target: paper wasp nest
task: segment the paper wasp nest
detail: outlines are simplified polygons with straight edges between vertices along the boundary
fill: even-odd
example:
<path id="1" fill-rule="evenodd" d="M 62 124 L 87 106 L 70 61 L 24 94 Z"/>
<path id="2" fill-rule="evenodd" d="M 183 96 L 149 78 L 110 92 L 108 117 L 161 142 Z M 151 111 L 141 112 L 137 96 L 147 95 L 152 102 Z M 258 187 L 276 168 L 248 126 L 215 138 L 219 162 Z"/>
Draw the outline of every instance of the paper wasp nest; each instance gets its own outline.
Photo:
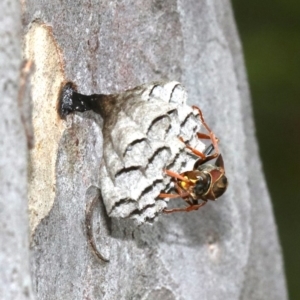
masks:
<path id="1" fill-rule="evenodd" d="M 108 215 L 112 217 L 123 218 L 132 217 L 140 224 L 146 221 L 150 221 L 167 206 L 168 199 L 158 198 L 159 193 L 172 187 L 171 178 L 164 173 L 163 169 L 167 168 L 177 172 L 192 169 L 195 159 L 185 148 L 184 143 L 179 140 L 180 136 L 193 147 L 203 151 L 204 145 L 197 137 L 195 133 L 199 132 L 201 124 L 199 117 L 193 109 L 186 104 L 187 94 L 183 86 L 179 82 L 172 82 L 147 84 L 114 96 L 116 104 L 108 117 L 104 118 L 103 133 L 104 141 L 103 158 L 101 167 L 100 184 L 103 199 Z"/>

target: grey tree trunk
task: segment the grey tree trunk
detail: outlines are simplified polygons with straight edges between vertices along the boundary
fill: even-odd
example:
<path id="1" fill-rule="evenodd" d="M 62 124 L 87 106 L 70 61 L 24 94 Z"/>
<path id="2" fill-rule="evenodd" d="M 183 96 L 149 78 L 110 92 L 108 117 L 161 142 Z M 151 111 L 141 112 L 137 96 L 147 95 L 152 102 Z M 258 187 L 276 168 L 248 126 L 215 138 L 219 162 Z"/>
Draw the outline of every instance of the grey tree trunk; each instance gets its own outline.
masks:
<path id="1" fill-rule="evenodd" d="M 31 265 L 33 289 L 37 299 L 264 299 L 287 299 L 282 258 L 271 205 L 258 154 L 249 93 L 240 44 L 229 1 L 114 1 L 50 1 L 46 3 L 35 0 L 22 2 L 24 34 L 24 57 L 32 61 L 35 67 L 32 79 L 33 122 L 35 145 L 30 152 L 29 168 L 30 178 L 28 193 L 31 235 Z M 98 247 L 110 258 L 110 262 L 99 261 L 89 248 L 85 223 L 86 209 L 92 200 L 99 197 L 99 174 L 103 148 L 100 117 L 91 112 L 77 113 L 61 121 L 56 112 L 58 93 L 62 82 L 69 80 L 76 83 L 79 91 L 86 94 L 99 93 L 116 93 L 143 83 L 158 80 L 179 80 L 188 90 L 188 104 L 201 107 L 208 123 L 220 139 L 220 144 L 230 185 L 225 195 L 216 202 L 209 203 L 197 212 L 160 215 L 154 224 L 135 227 L 131 222 L 107 219 L 103 204 L 99 204 L 93 215 Z M 0 293 L 0 299 L 15 299 L 30 298 L 31 292 L 29 287 L 26 200 L 26 143 L 17 109 L 18 66 L 20 62 L 20 46 L 16 37 L 18 26 L 12 20 L 19 20 L 18 10 L 4 1 L 5 22 L 0 23 L 1 36 L 8 38 L 0 53 L 3 103 L 1 129 L 2 134 L 1 183 L 1 214 Z M 8 28 L 14 32 L 10 36 Z"/>
<path id="2" fill-rule="evenodd" d="M 0 78 L 1 108 L 0 131 L 1 140 L 0 143 L 0 203 L 0 299 L 32 299 L 32 295 L 29 262 L 29 232 L 28 217 L 27 186 L 27 148 L 24 127 L 21 121 L 21 116 L 18 104 L 18 98 L 21 64 L 21 14 L 19 2 L 15 1 L 3 0 L 0 4 L 1 15 L 0 22 L 0 38 L 1 42 L 0 59 Z"/>

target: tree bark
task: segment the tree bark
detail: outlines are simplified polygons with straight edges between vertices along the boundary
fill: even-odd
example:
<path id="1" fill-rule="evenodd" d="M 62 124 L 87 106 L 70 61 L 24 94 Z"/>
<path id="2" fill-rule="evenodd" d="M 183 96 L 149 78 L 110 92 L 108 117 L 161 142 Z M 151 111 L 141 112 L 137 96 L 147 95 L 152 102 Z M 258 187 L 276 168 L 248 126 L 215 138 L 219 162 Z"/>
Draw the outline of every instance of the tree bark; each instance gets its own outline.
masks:
<path id="1" fill-rule="evenodd" d="M 19 2 L 15 1 L 3 0 L 0 5 L 2 15 L 0 21 L 0 37 L 1 41 L 0 64 L 1 113 L 0 126 L 0 134 L 1 138 L 0 147 L 1 158 L 0 159 L 0 214 L 0 299 L 32 299 L 32 293 L 29 262 L 29 237 L 27 191 L 27 143 L 25 134 L 24 125 L 21 120 L 21 113 L 20 109 L 26 101 L 25 93 L 20 95 L 19 100 L 23 102 L 18 107 L 18 97 L 20 80 L 21 60 L 21 14 Z"/>
<path id="2" fill-rule="evenodd" d="M 23 2 L 23 19 L 26 57 L 33 60 L 36 69 L 32 79 L 33 111 L 33 123 L 35 134 L 35 147 L 31 152 L 30 165 L 29 208 L 30 214 L 33 287 L 38 299 L 281 299 L 287 299 L 282 259 L 271 204 L 259 160 L 249 93 L 240 44 L 233 18 L 230 4 L 227 0 L 219 1 L 109 1 L 63 2 L 54 0 L 46 4 L 36 0 Z M 95 197 L 99 199 L 99 176 L 103 145 L 100 116 L 90 112 L 74 114 L 61 121 L 56 114 L 56 105 L 60 84 L 66 80 L 74 82 L 81 93 L 116 93 L 143 83 L 159 80 L 178 80 L 186 86 L 188 93 L 188 104 L 201 107 L 207 121 L 220 140 L 220 146 L 229 180 L 229 189 L 223 197 L 196 212 L 161 215 L 154 224 L 137 227 L 125 220 L 111 220 L 107 218 L 103 204 L 99 203 L 94 216 L 94 226 L 99 232 L 97 242 L 102 251 L 110 256 L 110 262 L 99 261 L 89 248 L 85 224 L 86 208 Z M 23 221 L 13 225 L 25 248 L 13 247 L 14 239 L 3 233 L 3 241 L 12 252 L 8 254 L 2 249 L 1 276 L 3 263 L 7 258 L 19 263 L 18 255 L 22 254 L 23 262 L 28 262 L 28 248 L 26 244 L 26 215 L 23 210 L 21 218 L 15 212 L 25 205 L 26 156 L 24 136 L 20 132 L 20 121 L 12 121 L 11 134 L 8 127 L 4 127 L 2 136 L 13 140 L 15 144 L 7 144 L 18 159 L 4 161 L 6 168 L 18 163 L 17 176 L 7 178 L 11 184 L 12 196 L 22 203 L 0 212 Z M 4 112 L 7 118 L 13 117 L 17 89 L 13 86 L 11 95 L 7 96 L 8 110 Z M 20 57 L 16 52 L 17 59 L 9 68 L 14 71 L 11 76 L 12 83 L 17 81 L 17 67 Z M 22 270 L 28 279 L 26 266 Z M 3 206 L 7 209 L 12 200 Z M 4 190 L 7 197 L 11 194 Z"/>

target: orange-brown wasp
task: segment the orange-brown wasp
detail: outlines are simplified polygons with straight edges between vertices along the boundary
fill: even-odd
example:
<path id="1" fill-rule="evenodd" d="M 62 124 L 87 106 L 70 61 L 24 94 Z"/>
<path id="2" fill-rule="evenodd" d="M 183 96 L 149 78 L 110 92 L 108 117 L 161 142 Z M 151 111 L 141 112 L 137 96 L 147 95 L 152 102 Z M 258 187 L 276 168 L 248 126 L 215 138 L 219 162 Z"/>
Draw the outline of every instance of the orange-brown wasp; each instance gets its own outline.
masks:
<path id="1" fill-rule="evenodd" d="M 219 197 L 226 191 L 228 184 L 227 178 L 225 174 L 224 164 L 222 156 L 219 151 L 218 144 L 218 140 L 215 135 L 205 122 L 201 110 L 195 106 L 192 107 L 199 112 L 199 115 L 201 122 L 208 132 L 210 134 L 197 133 L 198 138 L 203 139 L 211 139 L 212 144 L 205 149 L 203 153 L 187 145 L 186 146 L 191 152 L 200 158 L 195 163 L 192 171 L 187 171 L 179 174 L 169 170 L 165 170 L 165 173 L 174 179 L 175 183 L 176 194 L 168 193 L 160 193 L 159 198 L 177 198 L 181 197 L 189 205 L 181 208 L 164 209 L 163 213 L 168 213 L 197 210 L 206 204 L 208 200 L 215 200 Z M 216 158 L 215 165 L 204 163 Z M 198 201 L 200 200 L 204 200 L 200 203 Z M 211 153 L 215 150 L 213 154 Z"/>

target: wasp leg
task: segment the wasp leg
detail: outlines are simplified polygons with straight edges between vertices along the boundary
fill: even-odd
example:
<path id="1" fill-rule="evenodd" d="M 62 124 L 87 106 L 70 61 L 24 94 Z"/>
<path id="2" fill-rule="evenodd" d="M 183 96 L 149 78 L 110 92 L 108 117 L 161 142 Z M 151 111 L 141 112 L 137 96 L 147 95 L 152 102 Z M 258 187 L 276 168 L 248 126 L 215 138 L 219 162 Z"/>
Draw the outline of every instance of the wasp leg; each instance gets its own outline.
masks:
<path id="1" fill-rule="evenodd" d="M 206 155 L 200 151 L 188 145 L 186 145 L 186 149 L 187 148 L 192 151 L 192 153 L 199 157 L 203 158 L 201 159 L 206 159 Z"/>
<path id="2" fill-rule="evenodd" d="M 202 158 L 203 159 L 207 158 L 206 157 L 206 155 L 200 151 L 196 150 L 198 149 L 193 148 L 185 143 L 182 137 L 179 137 L 180 140 L 185 144 L 186 148 L 188 148 L 190 150 L 196 155 Z"/>
<path id="3" fill-rule="evenodd" d="M 203 133 L 198 132 L 200 133 L 197 133 L 197 137 L 200 139 L 210 139 L 212 138 L 208 135 Z"/>
<path id="4" fill-rule="evenodd" d="M 161 198 L 182 198 L 186 201 L 191 205 L 193 204 L 187 199 L 185 198 L 189 198 L 190 194 L 189 192 L 185 191 L 179 186 L 177 182 L 175 184 L 175 188 L 177 191 L 177 193 L 176 194 L 168 193 L 160 193 L 159 196 Z M 181 175 L 169 170 L 165 170 L 165 173 L 172 177 L 188 183 L 191 182 L 186 178 L 185 178 L 182 176 Z"/>
<path id="5" fill-rule="evenodd" d="M 192 153 L 201 158 L 199 159 L 201 160 L 197 161 L 198 165 L 200 165 L 204 163 L 217 157 L 219 154 L 220 153 L 216 152 L 215 153 L 211 155 L 207 155 L 204 153 L 186 144 L 185 144 L 187 149 L 191 150 Z M 184 143 L 185 143 L 183 139 L 184 138 L 180 137 L 178 138 Z M 214 144 L 211 145 L 212 149 L 216 149 L 215 148 Z M 208 136 L 207 136 L 210 140 L 212 138 Z M 200 134 L 202 135 L 202 133 L 197 133 L 197 135 Z M 217 137 L 216 139 L 216 143 L 218 141 Z M 210 150 L 209 152 L 211 152 Z"/>
<path id="6" fill-rule="evenodd" d="M 177 191 L 181 198 L 185 201 L 190 205 L 192 205 L 192 202 L 189 200 L 190 196 L 190 192 L 186 191 L 179 186 L 178 182 L 176 182 L 175 185 L 175 187 Z"/>
<path id="7" fill-rule="evenodd" d="M 218 140 L 214 133 L 212 131 L 209 127 L 205 121 L 201 110 L 197 106 L 193 106 L 191 107 L 199 112 L 199 116 L 202 123 L 209 133 L 209 135 L 214 147 L 217 154 L 215 157 L 219 154 L 218 144 Z M 202 135 L 200 132 L 200 136 Z"/>
<path id="8" fill-rule="evenodd" d="M 211 139 L 211 136 L 207 134 L 199 132 L 197 133 L 196 134 L 199 139 Z M 181 137 L 179 137 L 180 140 L 184 143 L 185 143 L 184 139 Z M 217 137 L 215 137 L 217 142 L 219 141 Z"/>
<path id="9" fill-rule="evenodd" d="M 217 157 L 218 157 L 219 153 L 215 152 L 216 153 L 206 156 L 205 154 L 198 150 L 188 145 L 185 146 L 190 150 L 191 150 L 192 153 L 201 158 L 197 161 L 197 165 L 200 165 Z M 194 168 L 196 168 L 195 166 Z"/>
<path id="10" fill-rule="evenodd" d="M 198 138 L 201 139 L 211 139 L 211 136 L 204 133 L 199 132 L 197 133 L 196 133 Z M 216 141 L 217 144 L 219 142 L 219 140 L 214 134 L 214 137 Z"/>
<path id="11" fill-rule="evenodd" d="M 159 196 L 161 198 L 173 198 L 186 197 L 190 194 L 186 193 L 187 194 L 182 193 L 182 192 L 181 188 L 180 190 L 178 185 L 176 182 L 175 186 L 178 192 L 178 194 L 164 193 L 160 193 Z M 170 170 L 165 169 L 164 172 L 171 177 L 189 183 L 190 181 L 186 178 L 185 178 L 179 174 Z"/>
<path id="12" fill-rule="evenodd" d="M 185 182 L 190 183 L 190 180 L 184 177 L 177 173 L 170 170 L 165 169 L 164 172 L 171 177 L 178 179 Z"/>
<path id="13" fill-rule="evenodd" d="M 193 106 L 191 107 L 199 112 L 199 116 L 202 123 L 210 134 L 212 131 L 207 124 L 204 119 L 203 114 L 199 107 L 195 106 Z"/>
<path id="14" fill-rule="evenodd" d="M 171 198 L 169 199 L 177 198 L 181 198 L 189 204 L 189 206 L 193 206 L 193 202 L 191 201 L 190 200 L 190 192 L 185 190 L 179 186 L 178 182 L 175 182 L 175 188 L 177 191 L 177 193 L 176 194 L 166 193 L 160 193 L 159 196 L 161 198 Z M 187 178 L 182 176 L 182 175 L 169 170 L 165 170 L 165 173 L 169 175 L 171 177 L 178 179 L 187 183 L 189 184 L 192 182 Z"/>
<path id="15" fill-rule="evenodd" d="M 190 205 L 188 206 L 192 206 L 193 205 L 192 201 L 188 200 L 190 199 L 190 193 L 186 191 L 183 190 L 178 184 L 179 183 L 175 183 L 175 187 L 178 193 L 179 194 L 160 194 L 159 197 L 165 198 L 163 197 L 170 198 L 178 198 L 180 197 Z M 164 211 L 165 213 L 165 210 Z"/>
<path id="16" fill-rule="evenodd" d="M 179 194 L 165 193 L 160 193 L 158 196 L 158 197 L 163 198 L 179 198 L 180 196 Z"/>
<path id="17" fill-rule="evenodd" d="M 165 209 L 162 211 L 167 214 L 169 213 L 178 212 L 187 212 L 197 210 L 201 207 L 205 205 L 208 202 L 203 202 L 203 203 L 195 205 L 193 205 L 181 208 Z"/>
<path id="18" fill-rule="evenodd" d="M 191 204 L 188 200 L 184 199 L 190 196 L 190 193 L 182 190 L 178 185 L 176 182 L 175 187 L 178 193 L 177 194 L 167 193 L 160 193 L 159 196 L 161 198 L 182 198 L 186 201 L 191 205 Z"/>

